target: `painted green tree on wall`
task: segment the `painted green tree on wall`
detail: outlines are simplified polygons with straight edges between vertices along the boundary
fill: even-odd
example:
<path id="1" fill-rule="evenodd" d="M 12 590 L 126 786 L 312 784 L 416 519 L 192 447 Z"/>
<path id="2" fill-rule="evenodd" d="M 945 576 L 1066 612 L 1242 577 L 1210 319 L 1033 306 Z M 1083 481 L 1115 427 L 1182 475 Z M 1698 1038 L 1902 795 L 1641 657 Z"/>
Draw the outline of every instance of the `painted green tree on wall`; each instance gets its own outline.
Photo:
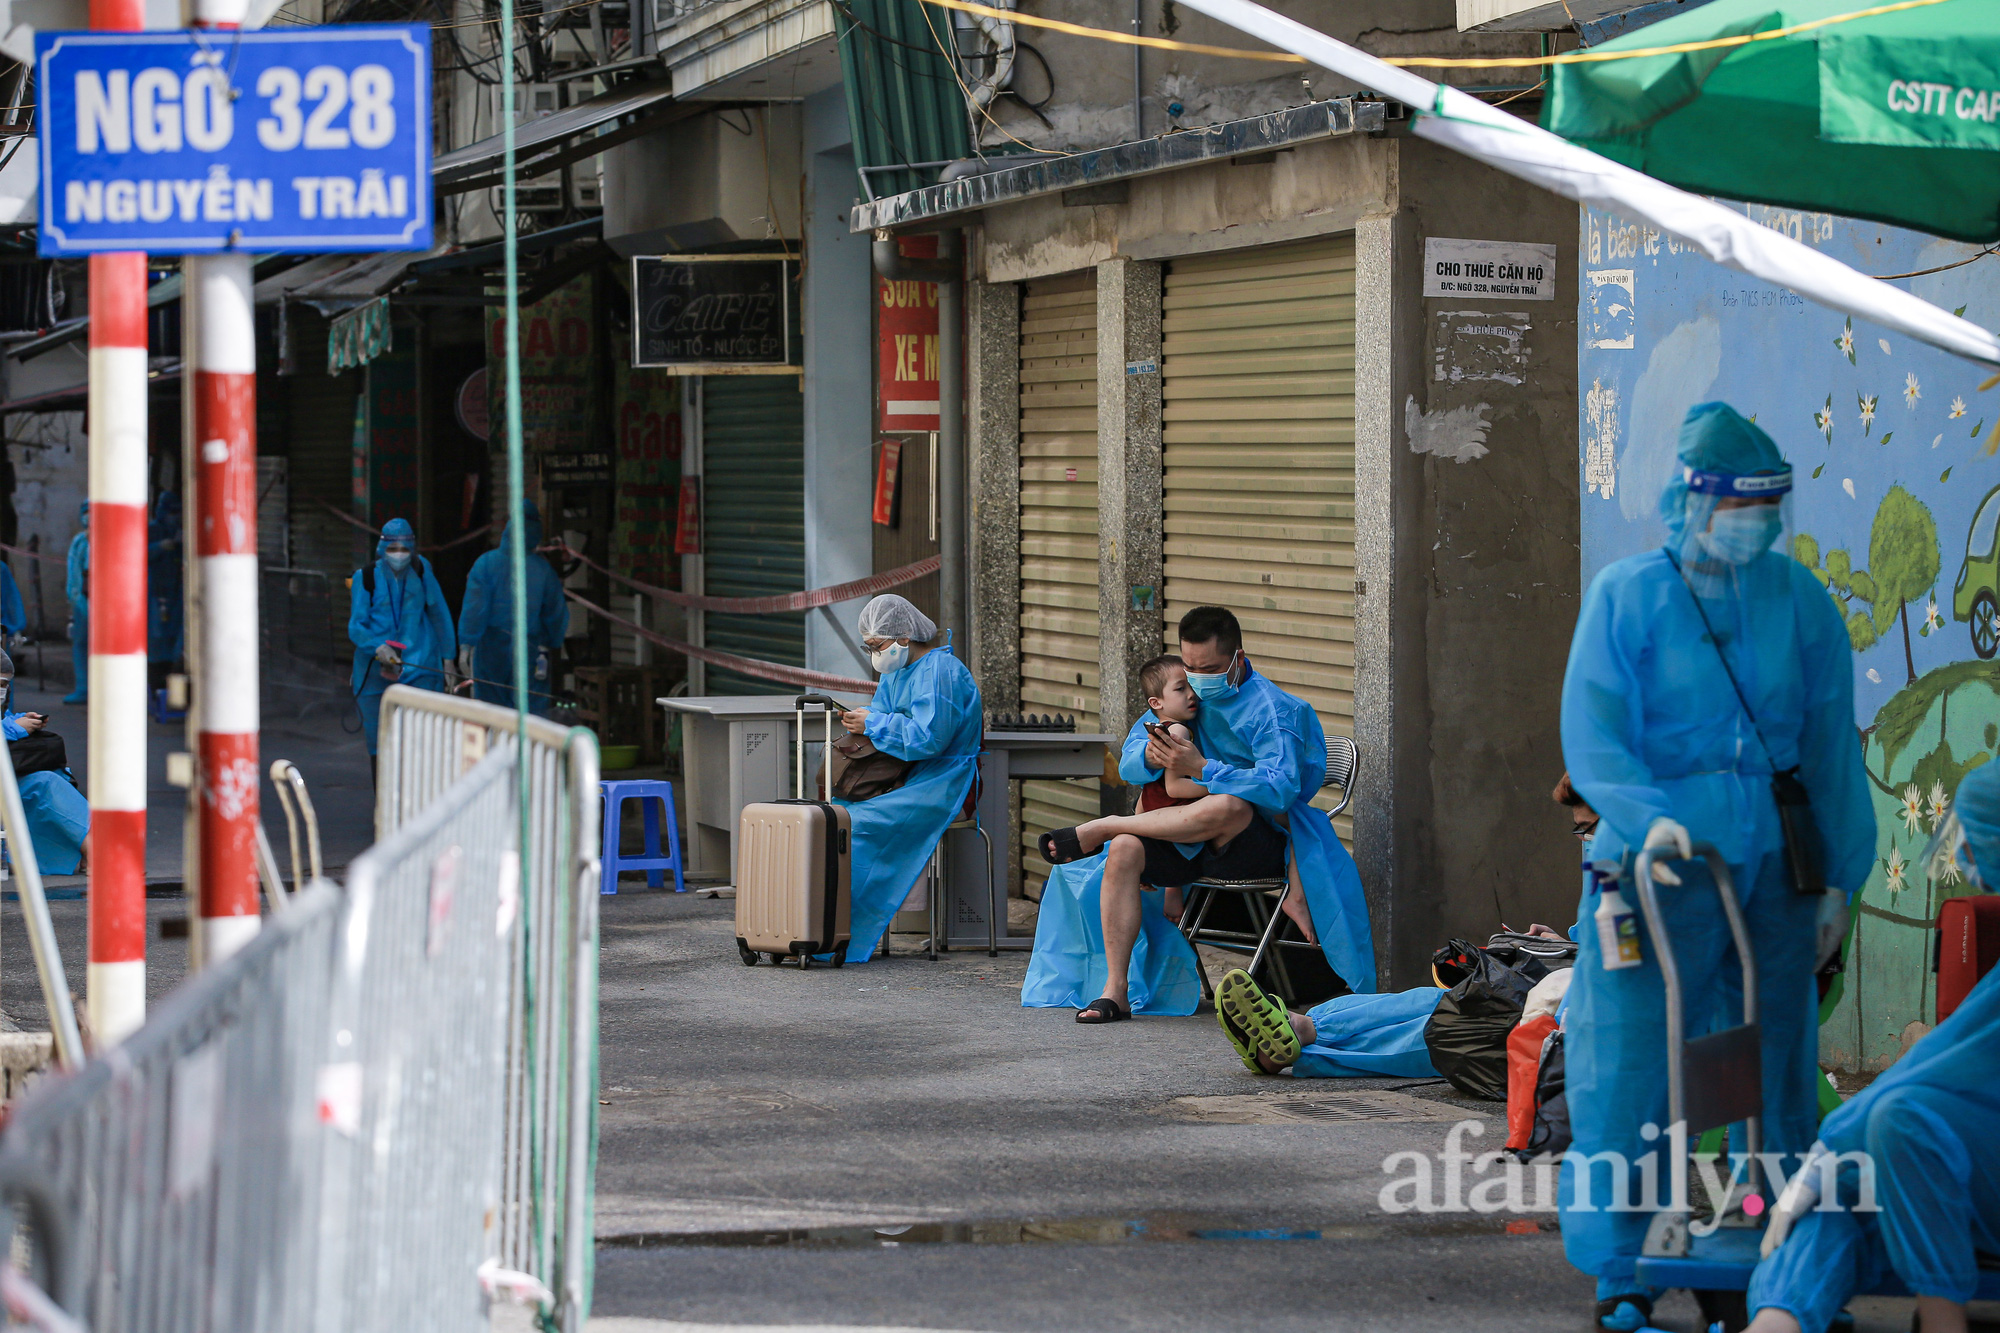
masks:
<path id="1" fill-rule="evenodd" d="M 1873 647 L 1900 621 L 1908 682 L 1917 681 L 1906 604 L 1927 594 L 1936 582 L 1942 564 L 1936 523 L 1928 507 L 1900 484 L 1891 487 L 1876 510 L 1870 533 L 1868 569 L 1853 569 L 1851 554 L 1842 548 L 1826 551 L 1823 568 L 1819 543 L 1810 534 L 1800 533 L 1793 540 L 1793 557 L 1812 570 L 1840 608 L 1856 653 Z"/>

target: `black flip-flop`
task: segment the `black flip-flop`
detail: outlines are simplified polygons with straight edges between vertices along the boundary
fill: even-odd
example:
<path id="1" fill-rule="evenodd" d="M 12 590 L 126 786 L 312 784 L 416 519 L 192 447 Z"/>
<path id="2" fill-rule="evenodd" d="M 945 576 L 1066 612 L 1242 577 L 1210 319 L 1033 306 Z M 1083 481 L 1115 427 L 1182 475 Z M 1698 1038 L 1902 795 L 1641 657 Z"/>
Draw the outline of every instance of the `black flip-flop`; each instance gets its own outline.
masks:
<path id="1" fill-rule="evenodd" d="M 1046 861 L 1055 866 L 1082 859 L 1083 855 L 1075 826 L 1048 831 L 1040 835 L 1037 842 L 1038 849 Z"/>
<path id="2" fill-rule="evenodd" d="M 1093 1000 L 1076 1014 L 1076 1022 L 1084 1024 L 1099 1024 L 1126 1020 L 1131 1017 L 1130 1011 L 1107 997 L 1100 997 Z"/>

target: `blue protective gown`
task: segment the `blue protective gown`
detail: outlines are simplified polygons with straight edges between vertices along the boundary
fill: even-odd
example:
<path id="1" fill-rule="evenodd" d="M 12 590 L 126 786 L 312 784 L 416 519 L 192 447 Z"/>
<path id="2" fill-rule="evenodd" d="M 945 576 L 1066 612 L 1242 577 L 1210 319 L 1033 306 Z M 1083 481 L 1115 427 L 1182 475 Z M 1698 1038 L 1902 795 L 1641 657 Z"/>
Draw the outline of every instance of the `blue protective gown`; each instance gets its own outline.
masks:
<path id="1" fill-rule="evenodd" d="M 500 546 L 479 556 L 469 574 L 457 628 L 457 642 L 473 648 L 473 695 L 478 700 L 510 707 L 516 704 L 512 634 L 513 596 L 509 546 L 512 523 L 503 532 Z M 562 645 L 568 624 L 567 605 L 559 577 L 537 550 L 544 540 L 538 508 L 531 502 L 524 506 L 527 623 L 529 633 L 530 711 L 545 715 L 552 704 L 552 680 L 535 678 L 537 649 L 546 649 L 553 670 L 553 658 Z"/>
<path id="2" fill-rule="evenodd" d="M 65 699 L 65 703 L 84 703 L 88 694 L 89 621 L 88 586 L 90 544 L 86 504 L 84 520 L 85 528 L 74 536 L 68 548 L 65 590 L 71 609 L 70 631 L 75 682 L 73 690 Z"/>
<path id="3" fill-rule="evenodd" d="M 1328 964 L 1358 995 L 1375 992 L 1377 977 L 1369 915 L 1358 872 L 1324 812 L 1310 807 L 1325 777 L 1325 736 L 1310 706 L 1285 692 L 1251 669 L 1240 685 L 1203 699 L 1193 725 L 1197 746 L 1207 761 L 1199 781 L 1211 793 L 1240 797 L 1287 836 L 1315 931 Z M 1125 741 L 1119 766 L 1122 779 L 1139 786 L 1163 776 L 1145 762 L 1147 714 L 1134 724 Z"/>
<path id="4" fill-rule="evenodd" d="M 0 561 L 0 632 L 9 637 L 24 632 L 26 625 L 26 611 L 20 590 L 10 567 Z"/>
<path id="5" fill-rule="evenodd" d="M 882 676 L 870 704 L 864 733 L 879 751 L 914 763 L 901 787 L 862 802 L 839 802 L 849 808 L 852 827 L 850 937 L 846 958 L 851 964 L 867 961 L 937 847 L 947 825 L 958 816 L 973 785 L 983 736 L 982 700 L 972 676 L 946 643 L 936 645 L 916 661 Z"/>
<path id="6" fill-rule="evenodd" d="M 1770 773 L 1797 764 L 1812 798 L 1828 884 L 1848 891 L 1864 883 L 1874 857 L 1875 823 L 1854 728 L 1851 646 L 1840 617 L 1812 575 L 1786 556 L 1767 551 L 1733 575 L 1709 581 L 1701 604 L 1761 727 L 1762 742 L 1738 702 L 1687 584 L 1661 549 L 1618 561 L 1599 573 L 1584 598 L 1564 684 L 1560 725 L 1572 786 L 1602 818 L 1587 856 L 1596 863 L 1630 858 L 1659 816 L 1679 820 L 1695 842 L 1713 842 L 1729 864 L 1758 958 L 1763 1049 L 1763 1150 L 1796 1154 L 1811 1145 L 1816 1122 L 1815 919 L 1820 899 L 1793 893 L 1786 876 Z M 1639 1198 L 1640 1163 L 1661 1150 L 1640 1136 L 1646 1123 L 1666 1128 L 1664 987 L 1637 893 L 1628 879 L 1623 897 L 1641 915 L 1642 965 L 1612 972 L 1603 968 L 1595 930 L 1584 927 L 1565 1026 L 1566 1078 L 1576 1154 L 1620 1151 L 1631 1164 L 1629 1198 Z M 1678 865 L 1684 884 L 1659 889 L 1681 969 L 1689 1037 L 1732 1023 L 1740 1012 L 1739 963 L 1704 866 Z M 1564 1162 L 1559 1202 L 1566 1253 L 1575 1267 L 1600 1278 L 1600 1296 L 1628 1289 L 1650 1214 L 1606 1211 L 1614 1191 L 1608 1163 L 1590 1167 L 1587 1213 L 1576 1208 L 1578 1182 L 1574 1155 Z M 1578 920 L 1593 920 L 1596 892 L 1586 883 Z"/>
<path id="7" fill-rule="evenodd" d="M 1100 902 L 1105 854 L 1102 850 L 1090 857 L 1052 867 L 1040 903 L 1034 948 L 1022 990 L 1023 1007 L 1082 1008 L 1103 992 L 1107 971 Z M 1178 927 L 1164 916 L 1162 891 L 1141 892 L 1141 929 L 1133 948 L 1128 976 L 1128 1001 L 1133 1014 L 1188 1015 L 1197 1011 L 1202 991 L 1195 952 Z"/>
<path id="8" fill-rule="evenodd" d="M 403 669 L 398 683 L 438 691 L 445 689 L 443 665 L 457 654 L 449 608 L 427 560 L 417 555 L 401 574 L 393 571 L 381 553 L 389 537 L 414 540 L 407 521 L 396 519 L 386 525 L 373 570 L 374 593 L 371 597 L 362 571 L 356 571 L 352 583 L 348 634 L 355 648 L 350 684 L 362 719 L 369 755 L 377 752 L 380 701 L 389 684 L 374 653 L 388 641 L 400 642 Z"/>
<path id="9" fill-rule="evenodd" d="M 1976 1254 L 2000 1252 L 2000 1082 L 2000 969 L 1988 974 L 1951 1017 L 1917 1042 L 1895 1066 L 1825 1119 L 1819 1137 L 1835 1153 L 1867 1152 L 1875 1163 L 1877 1213 L 1817 1209 L 1798 1221 L 1784 1242 L 1753 1274 L 1748 1294 L 1750 1312 L 1774 1306 L 1790 1312 L 1806 1333 L 1824 1333 L 1834 1316 L 1854 1294 L 1876 1288 L 1893 1273 L 1913 1294 L 1966 1303 L 1979 1283 Z M 1856 1203 L 1857 1166 L 1850 1162 L 1839 1165 L 1837 1202 Z"/>
<path id="10" fill-rule="evenodd" d="M 1342 995 L 1329 1000 L 1307 1011 L 1317 1028 L 1314 1043 L 1306 1047 L 1290 1071 L 1293 1077 L 1435 1077 L 1437 1073 L 1429 1055 L 1424 1031 L 1446 991 L 1433 985 L 1394 993 Z"/>
<path id="11" fill-rule="evenodd" d="M 65 875 L 77 873 L 90 823 L 90 804 L 66 774 L 43 769 L 17 780 L 37 865 L 43 874 Z M 19 715 L 9 714 L 3 728 L 9 741 L 27 734 L 14 719 Z"/>
<path id="12" fill-rule="evenodd" d="M 184 651 L 183 558 L 180 496 L 168 490 L 158 495 L 148 526 L 148 659 L 153 662 L 172 663 L 180 660 Z"/>

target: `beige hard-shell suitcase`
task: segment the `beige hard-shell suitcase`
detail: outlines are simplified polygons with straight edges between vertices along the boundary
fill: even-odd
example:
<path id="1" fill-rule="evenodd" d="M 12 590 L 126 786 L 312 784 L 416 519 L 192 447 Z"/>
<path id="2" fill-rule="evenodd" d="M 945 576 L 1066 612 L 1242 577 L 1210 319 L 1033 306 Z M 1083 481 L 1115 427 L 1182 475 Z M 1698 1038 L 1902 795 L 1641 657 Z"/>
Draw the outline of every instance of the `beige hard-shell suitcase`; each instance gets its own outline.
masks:
<path id="1" fill-rule="evenodd" d="M 767 954 L 774 963 L 793 956 L 804 969 L 815 955 L 831 953 L 834 967 L 842 966 L 850 934 L 851 824 L 847 807 L 806 797 L 805 708 L 810 703 L 822 707 L 829 752 L 834 715 L 842 705 L 825 695 L 807 694 L 796 699 L 795 799 L 748 804 L 741 811 L 737 840 L 736 931 L 739 955 L 751 967 Z"/>

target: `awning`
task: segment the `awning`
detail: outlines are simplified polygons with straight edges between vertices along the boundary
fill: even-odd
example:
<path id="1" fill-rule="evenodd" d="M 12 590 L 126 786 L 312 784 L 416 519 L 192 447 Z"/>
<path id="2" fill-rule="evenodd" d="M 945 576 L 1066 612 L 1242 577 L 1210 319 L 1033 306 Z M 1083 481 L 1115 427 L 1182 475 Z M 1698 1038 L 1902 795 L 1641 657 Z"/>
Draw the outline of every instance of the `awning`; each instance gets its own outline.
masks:
<path id="1" fill-rule="evenodd" d="M 681 119 L 716 107 L 713 103 L 675 104 L 670 84 L 644 83 L 611 90 L 573 107 L 521 124 L 514 133 L 518 180 L 529 180 Z M 502 135 L 494 135 L 433 159 L 433 183 L 440 194 L 458 193 L 500 184 L 504 144 Z M 605 128 L 626 117 L 633 118 L 621 127 Z"/>
<path id="2" fill-rule="evenodd" d="M 1059 157 L 960 178 L 853 206 L 850 230 L 858 233 L 939 219 L 1048 194 L 1108 185 L 1144 176 L 1254 153 L 1269 152 L 1313 141 L 1383 130 L 1387 110 L 1382 102 L 1343 97 L 1255 117 Z"/>
<path id="3" fill-rule="evenodd" d="M 18 361 L 26 362 L 87 336 L 89 318 L 85 316 L 60 322 L 39 337 L 18 344 L 8 352 Z M 148 309 L 156 309 L 180 298 L 183 275 L 173 272 L 148 289 Z"/>
<path id="4" fill-rule="evenodd" d="M 310 305 L 324 313 L 331 313 L 361 305 L 389 292 L 404 281 L 412 264 L 445 251 L 440 245 L 427 253 L 392 251 L 367 255 L 330 273 L 310 279 L 274 295 L 273 300 L 286 300 Z"/>

